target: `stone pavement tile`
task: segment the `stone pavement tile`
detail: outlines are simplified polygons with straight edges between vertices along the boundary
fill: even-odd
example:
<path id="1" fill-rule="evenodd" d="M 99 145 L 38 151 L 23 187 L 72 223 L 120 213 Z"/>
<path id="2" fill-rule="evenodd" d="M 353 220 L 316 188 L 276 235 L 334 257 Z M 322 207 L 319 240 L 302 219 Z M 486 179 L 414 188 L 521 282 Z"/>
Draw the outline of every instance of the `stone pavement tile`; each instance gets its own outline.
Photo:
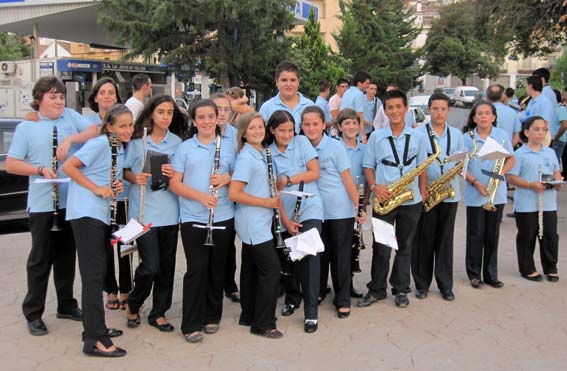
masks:
<path id="1" fill-rule="evenodd" d="M 50 281 L 45 317 L 50 333 L 45 337 L 29 336 L 21 310 L 21 303 L 26 291 L 25 264 L 30 244 L 29 233 L 0 235 L 0 285 L 1 289 L 0 305 L 3 315 L 0 319 L 0 345 L 3 369 L 8 370 L 222 370 L 365 370 L 369 369 L 432 370 L 507 370 L 564 369 L 567 362 L 567 255 L 560 248 L 559 271 L 563 278 L 557 283 L 527 281 L 519 276 L 515 248 L 515 224 L 513 219 L 504 217 L 501 229 L 499 259 L 499 274 L 506 287 L 499 289 L 488 287 L 477 290 L 470 287 L 464 268 L 466 219 L 464 206 L 460 204 L 456 222 L 454 272 L 456 301 L 450 303 L 443 301 L 433 282 L 428 299 L 416 300 L 413 292 L 409 295 L 410 305 L 407 309 L 396 309 L 392 296 L 368 308 L 358 308 L 353 300 L 352 314 L 348 319 L 339 320 L 332 304 L 332 292 L 320 306 L 319 329 L 315 334 L 304 334 L 302 307 L 291 317 L 279 317 L 277 323 L 286 336 L 279 340 L 269 340 L 249 334 L 249 328 L 238 325 L 240 306 L 224 299 L 224 313 L 218 334 L 207 335 L 201 344 L 187 344 L 180 332 L 182 277 L 185 270 L 185 260 L 181 243 L 178 249 L 173 306 L 167 316 L 177 329 L 172 333 L 161 333 L 147 324 L 147 315 L 151 306 L 151 299 L 145 303 L 141 327 L 128 330 L 123 311 L 106 311 L 107 326 L 124 329 L 124 335 L 116 340 L 116 344 L 128 350 L 128 355 L 121 359 L 106 360 L 82 355 L 81 323 L 55 318 L 56 304 L 53 286 Z M 364 292 L 369 278 L 371 247 L 361 253 L 362 273 L 355 275 L 355 286 Z M 561 240 L 566 238 L 567 218 L 560 208 L 559 217 L 559 232 Z M 560 192 L 560 206 L 567 204 L 567 192 Z M 80 298 L 80 279 L 77 269 L 76 296 Z M 371 234 L 365 231 L 365 239 L 370 247 Z M 284 302 L 281 298 L 278 303 L 278 314 Z M 536 249 L 536 263 L 539 268 L 539 254 Z"/>

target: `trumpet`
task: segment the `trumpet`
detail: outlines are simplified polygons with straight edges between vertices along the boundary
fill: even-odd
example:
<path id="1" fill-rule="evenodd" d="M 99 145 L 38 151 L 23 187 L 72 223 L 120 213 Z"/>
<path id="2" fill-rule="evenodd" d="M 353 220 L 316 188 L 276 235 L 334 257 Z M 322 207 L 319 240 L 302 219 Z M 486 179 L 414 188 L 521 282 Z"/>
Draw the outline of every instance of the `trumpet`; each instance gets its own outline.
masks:
<path id="1" fill-rule="evenodd" d="M 207 225 L 199 225 L 195 224 L 194 227 L 207 229 L 207 233 L 205 241 L 203 246 L 215 246 L 213 239 L 213 229 L 225 229 L 225 226 L 214 226 L 214 208 L 210 208 L 209 211 L 208 221 Z M 221 138 L 220 134 L 216 136 L 215 143 L 215 152 L 211 174 L 211 176 L 217 175 L 220 164 Z M 217 197 L 219 191 L 210 183 L 209 190 L 209 194 L 214 197 Z"/>
<path id="2" fill-rule="evenodd" d="M 274 232 L 276 239 L 276 248 L 282 248 L 286 261 L 287 259 L 291 260 L 290 255 L 290 249 L 285 244 L 282 238 L 282 234 L 281 217 L 280 213 L 279 208 L 274 208 L 274 216 L 275 220 L 274 227 Z M 277 193 L 276 182 L 274 173 L 273 166 L 271 151 L 269 148 L 265 148 L 266 154 L 269 182 L 271 197 L 276 197 Z M 290 275 L 291 273 L 284 264 L 282 267 L 282 275 Z"/>
<path id="3" fill-rule="evenodd" d="M 53 215 L 53 219 L 52 224 L 51 231 L 60 231 L 63 229 L 59 225 L 59 217 L 58 210 L 59 206 L 58 199 L 58 192 L 57 187 L 54 183 L 52 186 L 52 191 L 53 209 L 54 207 Z M 58 167 L 58 161 L 56 156 L 56 152 L 58 144 L 58 137 L 57 126 L 53 125 L 52 144 L 52 164 L 51 162 L 53 172 L 57 175 Z"/>

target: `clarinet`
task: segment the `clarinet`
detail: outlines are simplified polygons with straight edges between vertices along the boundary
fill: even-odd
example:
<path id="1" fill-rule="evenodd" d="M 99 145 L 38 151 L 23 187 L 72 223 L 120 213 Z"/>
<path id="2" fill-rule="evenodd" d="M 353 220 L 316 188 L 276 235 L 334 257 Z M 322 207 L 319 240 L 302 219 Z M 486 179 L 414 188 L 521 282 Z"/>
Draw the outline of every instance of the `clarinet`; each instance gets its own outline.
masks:
<path id="1" fill-rule="evenodd" d="M 538 207 L 537 211 L 538 223 L 538 239 L 541 241 L 543 238 L 543 225 L 544 227 L 543 220 L 543 193 L 538 193 Z M 538 181 L 541 182 L 542 180 L 542 166 L 540 163 L 538 166 Z"/>
<path id="2" fill-rule="evenodd" d="M 110 181 L 110 185 L 112 192 L 112 198 L 110 204 L 110 218 L 111 232 L 115 232 L 118 230 L 117 219 L 117 189 L 116 185 L 117 175 L 117 141 L 116 137 L 114 133 L 109 133 L 109 141 L 111 148 L 111 158 Z"/>
<path id="3" fill-rule="evenodd" d="M 57 187 L 54 183 L 52 186 L 52 192 L 53 208 L 54 208 L 53 215 L 53 219 L 52 224 L 51 231 L 60 231 L 62 230 L 59 225 L 58 208 L 59 208 Z M 52 144 L 52 161 L 51 163 L 53 172 L 57 175 L 58 169 L 58 161 L 56 156 L 56 152 L 58 144 L 58 137 L 57 126 L 53 125 Z"/>
<path id="4" fill-rule="evenodd" d="M 282 274 L 286 275 L 291 274 L 293 265 L 292 264 L 293 262 L 290 255 L 290 250 L 286 245 L 283 249 L 284 257 L 283 261 L 281 262 L 282 266 Z M 296 202 L 294 208 L 293 216 L 292 220 L 297 223 L 299 222 L 299 218 L 301 213 L 300 211 L 303 197 L 297 197 Z M 298 190 L 303 193 L 304 185 L 304 181 L 301 181 Z"/>
<path id="5" fill-rule="evenodd" d="M 363 233 L 362 229 L 363 227 L 361 223 L 357 223 L 357 226 L 354 232 L 354 235 L 352 249 L 352 265 L 351 269 L 352 273 L 359 273 L 361 272 L 359 259 L 360 251 L 366 249 L 366 246 L 363 239 Z M 364 185 L 360 184 L 358 188 L 358 195 L 359 193 L 357 216 L 361 217 L 364 210 Z M 357 184 L 358 182 L 358 177 L 357 178 Z"/>
<path id="6" fill-rule="evenodd" d="M 209 209 L 209 214 L 207 227 L 207 234 L 204 246 L 215 246 L 213 239 L 214 208 Z M 219 134 L 215 141 L 215 152 L 212 171 L 211 172 L 211 176 L 217 175 L 220 164 L 221 138 Z M 214 197 L 217 197 L 219 191 L 211 184 L 209 188 L 209 194 Z"/>
<path id="7" fill-rule="evenodd" d="M 139 189 L 140 194 L 139 205 L 138 220 L 140 224 L 144 225 L 144 217 L 145 195 L 146 185 L 140 185 L 140 191 Z M 142 148 L 141 160 L 142 168 L 142 172 L 144 171 L 145 161 L 146 161 L 147 141 L 147 127 L 143 127 Z"/>
<path id="8" fill-rule="evenodd" d="M 285 244 L 282 238 L 282 234 L 281 217 L 280 213 L 279 208 L 274 208 L 274 216 L 275 220 L 274 227 L 274 232 L 276 239 L 276 248 L 280 248 L 284 250 L 283 251 L 286 260 L 289 259 L 290 250 Z M 265 148 L 266 154 L 269 182 L 271 197 L 276 197 L 277 193 L 276 182 L 274 173 L 273 169 L 273 165 L 271 151 L 269 148 Z M 282 275 L 289 275 L 292 273 L 286 270 L 286 263 L 282 268 Z"/>

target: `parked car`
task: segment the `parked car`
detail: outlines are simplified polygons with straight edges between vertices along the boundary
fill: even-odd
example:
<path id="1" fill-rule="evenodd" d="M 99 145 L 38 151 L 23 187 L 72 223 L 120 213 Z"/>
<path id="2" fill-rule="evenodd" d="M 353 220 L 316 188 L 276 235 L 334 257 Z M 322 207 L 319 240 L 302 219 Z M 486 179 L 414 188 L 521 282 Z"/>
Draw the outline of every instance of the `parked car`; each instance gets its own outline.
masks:
<path id="1" fill-rule="evenodd" d="M 459 86 L 455 89 L 454 96 L 455 106 L 460 106 L 464 108 L 472 107 L 475 99 L 475 95 L 479 90 L 478 88 L 471 86 Z"/>
<path id="2" fill-rule="evenodd" d="M 410 97 L 408 103 L 410 112 L 411 112 L 415 120 L 417 126 L 423 125 L 428 123 L 431 121 L 428 104 L 429 99 L 431 95 L 419 95 Z"/>
<path id="3" fill-rule="evenodd" d="M 450 100 L 450 106 L 453 106 L 455 103 L 454 96 L 455 88 L 449 87 L 444 87 L 443 90 L 444 94 L 448 96 Z"/>
<path id="4" fill-rule="evenodd" d="M 0 222 L 13 220 L 28 219 L 27 206 L 28 184 L 28 177 L 10 174 L 6 173 L 6 159 L 8 151 L 12 141 L 16 126 L 23 120 L 21 119 L 7 119 L 1 118 L 0 121 Z"/>

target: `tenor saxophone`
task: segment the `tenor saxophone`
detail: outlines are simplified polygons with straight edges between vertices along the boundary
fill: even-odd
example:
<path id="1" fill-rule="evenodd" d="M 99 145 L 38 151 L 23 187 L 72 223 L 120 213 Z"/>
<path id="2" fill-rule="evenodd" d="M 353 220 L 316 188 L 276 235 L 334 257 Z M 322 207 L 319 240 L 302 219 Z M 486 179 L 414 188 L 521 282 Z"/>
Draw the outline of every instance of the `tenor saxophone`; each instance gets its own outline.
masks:
<path id="1" fill-rule="evenodd" d="M 482 207 L 484 210 L 494 212 L 497 210 L 494 204 L 496 193 L 500 183 L 499 179 L 492 177 L 491 176 L 486 189 L 489 195 L 489 199 L 487 203 L 483 204 Z M 499 175 L 502 175 L 503 170 L 506 157 L 502 157 L 496 161 L 494 166 L 492 172 Z M 504 142 L 502 140 L 502 145 Z"/>
<path id="2" fill-rule="evenodd" d="M 407 201 L 414 199 L 413 190 L 405 188 L 414 182 L 415 178 L 419 176 L 440 154 L 440 149 L 437 141 L 433 139 L 435 149 L 435 153 L 429 156 L 426 160 L 404 175 L 392 184 L 388 185 L 387 189 L 393 196 L 389 199 L 385 201 L 380 201 L 378 197 L 374 197 L 373 204 L 373 208 L 376 213 L 380 215 L 384 215 L 389 213 L 393 210 Z M 429 135 L 431 136 L 434 134 L 430 132 Z"/>
<path id="3" fill-rule="evenodd" d="M 451 183 L 453 179 L 457 174 L 461 173 L 466 163 L 467 159 L 464 159 L 457 163 L 454 167 L 432 182 L 428 187 L 428 196 L 424 203 L 424 211 L 427 212 L 447 198 L 451 198 L 455 197 L 455 190 Z M 471 135 L 473 146 L 473 152 L 468 156 L 470 160 L 478 151 L 478 147 L 474 139 L 474 132 L 469 130 L 469 135 Z"/>

